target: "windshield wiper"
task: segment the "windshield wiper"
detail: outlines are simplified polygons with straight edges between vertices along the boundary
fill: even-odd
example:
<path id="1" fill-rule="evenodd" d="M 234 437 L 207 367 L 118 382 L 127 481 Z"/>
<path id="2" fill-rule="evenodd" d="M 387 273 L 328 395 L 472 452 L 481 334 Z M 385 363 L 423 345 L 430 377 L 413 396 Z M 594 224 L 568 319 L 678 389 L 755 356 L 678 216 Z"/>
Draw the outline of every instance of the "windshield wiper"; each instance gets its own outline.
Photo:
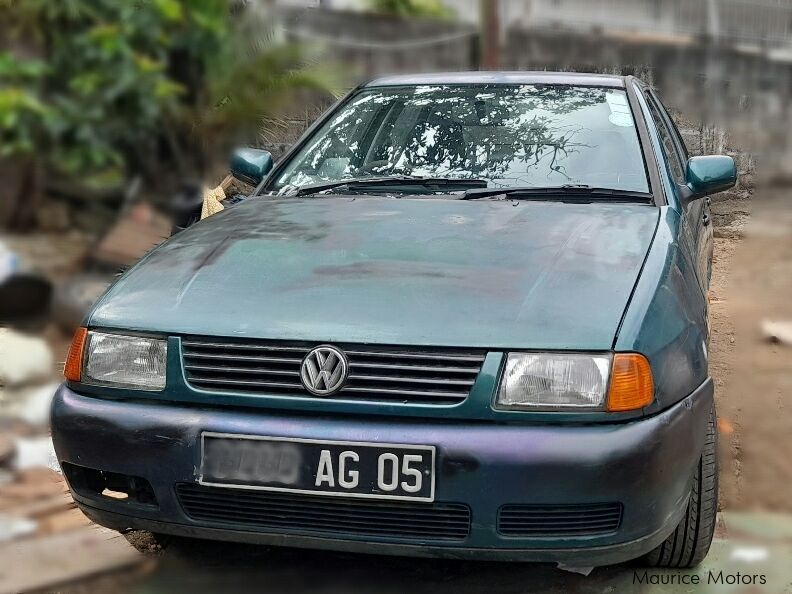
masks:
<path id="1" fill-rule="evenodd" d="M 595 187 L 583 184 L 567 184 L 562 186 L 552 187 L 525 187 L 470 189 L 460 196 L 460 200 L 470 200 L 498 196 L 503 196 L 514 199 L 543 199 L 549 196 L 554 196 L 566 201 L 586 202 L 616 200 L 650 202 L 652 197 L 649 193 L 640 192 L 610 188 Z"/>
<path id="2" fill-rule="evenodd" d="M 354 189 L 390 187 L 418 186 L 424 188 L 441 190 L 452 187 L 458 190 L 486 189 L 488 184 L 487 180 L 462 178 L 405 176 L 391 176 L 385 177 L 358 178 L 300 186 L 294 193 L 285 195 L 290 196 L 305 196 L 343 187 Z"/>

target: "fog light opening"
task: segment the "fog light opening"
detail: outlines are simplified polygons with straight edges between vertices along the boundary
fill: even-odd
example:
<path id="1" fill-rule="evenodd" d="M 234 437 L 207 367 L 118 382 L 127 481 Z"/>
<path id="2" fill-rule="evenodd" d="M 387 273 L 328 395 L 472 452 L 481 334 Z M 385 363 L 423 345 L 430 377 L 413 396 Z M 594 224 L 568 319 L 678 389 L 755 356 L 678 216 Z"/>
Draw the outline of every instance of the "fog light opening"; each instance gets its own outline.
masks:
<path id="1" fill-rule="evenodd" d="M 99 470 L 67 463 L 62 463 L 62 468 L 72 490 L 80 495 L 96 499 L 111 500 L 115 502 L 151 506 L 158 506 L 157 500 L 151 484 L 144 478 Z"/>

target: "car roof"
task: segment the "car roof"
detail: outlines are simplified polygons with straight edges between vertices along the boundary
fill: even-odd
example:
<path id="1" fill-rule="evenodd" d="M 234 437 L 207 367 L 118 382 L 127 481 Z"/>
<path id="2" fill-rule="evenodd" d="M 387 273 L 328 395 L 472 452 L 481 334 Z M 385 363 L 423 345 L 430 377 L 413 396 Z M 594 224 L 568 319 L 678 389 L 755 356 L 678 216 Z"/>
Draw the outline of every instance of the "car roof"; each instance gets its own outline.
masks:
<path id="1" fill-rule="evenodd" d="M 616 75 L 562 72 L 507 72 L 482 71 L 472 72 L 438 73 L 388 76 L 374 79 L 363 86 L 368 87 L 435 85 L 498 84 L 508 85 L 521 84 L 545 84 L 625 88 L 625 77 Z"/>

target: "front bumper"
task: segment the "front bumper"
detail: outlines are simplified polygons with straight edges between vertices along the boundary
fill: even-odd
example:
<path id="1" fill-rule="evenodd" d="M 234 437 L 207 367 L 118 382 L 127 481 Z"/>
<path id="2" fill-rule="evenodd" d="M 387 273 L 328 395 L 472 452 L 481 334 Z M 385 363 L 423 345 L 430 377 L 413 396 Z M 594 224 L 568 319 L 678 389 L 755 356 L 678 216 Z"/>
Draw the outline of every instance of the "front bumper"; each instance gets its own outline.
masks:
<path id="1" fill-rule="evenodd" d="M 158 505 L 146 507 L 73 489 L 73 496 L 83 511 L 98 523 L 120 530 L 143 529 L 187 536 L 258 543 L 377 553 L 560 562 L 603 566 L 637 557 L 656 547 L 673 530 L 684 512 L 694 469 L 701 453 L 713 392 L 711 380 L 706 382 L 687 398 L 656 416 L 626 423 L 577 425 L 517 425 L 384 419 L 368 417 L 320 417 L 258 411 L 224 410 L 84 397 L 63 385 L 57 392 L 52 407 L 52 435 L 59 461 L 109 472 L 145 478 L 152 486 Z M 174 488 L 179 483 L 196 483 L 199 463 L 199 436 L 204 430 L 222 433 L 333 440 L 433 445 L 437 447 L 436 502 L 463 503 L 471 509 L 472 519 L 467 538 L 449 543 L 427 539 L 283 529 L 256 529 L 239 524 L 193 519 L 185 513 Z M 606 534 L 529 537 L 503 536 L 496 528 L 499 509 L 506 504 L 597 504 L 619 502 L 624 510 L 619 528 Z"/>

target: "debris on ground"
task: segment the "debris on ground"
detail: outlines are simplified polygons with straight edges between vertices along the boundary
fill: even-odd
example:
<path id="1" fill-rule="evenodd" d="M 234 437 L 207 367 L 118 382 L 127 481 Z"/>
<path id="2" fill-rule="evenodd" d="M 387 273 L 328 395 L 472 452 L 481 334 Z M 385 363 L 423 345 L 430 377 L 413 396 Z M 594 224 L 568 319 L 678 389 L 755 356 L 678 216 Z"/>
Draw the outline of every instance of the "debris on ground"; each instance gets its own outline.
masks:
<path id="1" fill-rule="evenodd" d="M 94 525 L 76 506 L 58 466 L 49 430 L 49 412 L 53 396 L 61 379 L 62 363 L 69 342 L 58 315 L 64 300 L 75 306 L 70 321 L 78 323 L 93 301 L 107 286 L 119 269 L 133 263 L 170 234 L 170 222 L 145 204 L 139 204 L 126 211 L 115 226 L 98 245 L 90 238 L 73 232 L 30 236 L 9 236 L 5 253 L 14 256 L 3 260 L 6 274 L 23 270 L 43 270 L 47 276 L 46 284 L 57 287 L 52 320 L 47 316 L 39 326 L 15 324 L 13 328 L 0 327 L 0 560 L 0 593 L 53 589 L 73 581 L 127 568 L 133 569 L 147 560 L 119 534 Z M 79 278 L 65 300 L 58 290 L 76 274 Z M 0 294 L 0 309 L 4 303 Z"/>
<path id="2" fill-rule="evenodd" d="M 14 418 L 32 426 L 46 426 L 49 421 L 50 406 L 55 392 L 60 384 L 53 382 L 49 382 L 39 385 L 21 388 L 6 388 L 0 401 L 0 415 Z"/>
<path id="3" fill-rule="evenodd" d="M 52 284 L 40 274 L 26 268 L 19 255 L 0 240 L 0 323 L 5 324 L 13 323 L 18 324 L 35 324 L 46 318 L 49 311 L 52 294 Z"/>
<path id="4" fill-rule="evenodd" d="M 0 385 L 11 386 L 19 386 L 49 379 L 52 375 L 54 364 L 52 353 L 46 341 L 38 336 L 32 336 L 6 328 L 0 328 Z"/>
<path id="5" fill-rule="evenodd" d="M 145 562 L 145 557 L 139 553 L 119 533 L 95 526 L 77 507 L 62 475 L 48 468 L 31 467 L 6 471 L 13 476 L 13 480 L 4 484 L 0 483 L 0 558 L 3 562 L 0 572 L 0 594 L 49 588 L 75 580 Z M 21 453 L 25 450 L 24 440 L 17 440 L 17 445 L 22 444 Z"/>
<path id="6" fill-rule="evenodd" d="M 788 346 L 792 346 L 792 321 L 779 321 L 763 320 L 761 323 L 761 329 L 763 337 L 767 340 L 771 342 Z"/>
<path id="7" fill-rule="evenodd" d="M 717 420 L 717 424 L 718 430 L 721 435 L 729 436 L 733 434 L 735 429 L 732 422 L 725 418 L 719 417 Z"/>
<path id="8" fill-rule="evenodd" d="M 44 468 L 56 472 L 60 472 L 51 438 L 48 436 L 27 438 L 23 437 L 15 439 L 15 454 L 13 466 L 16 470 L 22 470 L 40 468 Z"/>
<path id="9" fill-rule="evenodd" d="M 128 267 L 140 260 L 146 253 L 168 238 L 171 232 L 171 222 L 147 203 L 142 202 L 135 205 L 122 215 L 117 222 L 99 243 L 92 258 L 100 263 L 115 267 Z"/>
<path id="10" fill-rule="evenodd" d="M 0 513 L 0 543 L 6 542 L 35 533 L 37 529 L 36 522 L 23 518 L 8 516 Z"/>
<path id="11" fill-rule="evenodd" d="M 749 546 L 734 547 L 729 558 L 734 561 L 740 561 L 752 563 L 768 560 L 769 552 L 767 547 Z"/>
<path id="12" fill-rule="evenodd" d="M 73 221 L 71 219 L 68 205 L 61 201 L 53 200 L 48 200 L 39 204 L 36 210 L 36 218 L 37 228 L 45 232 L 65 232 L 71 230 Z"/>
<path id="13" fill-rule="evenodd" d="M 15 452 L 14 444 L 10 437 L 0 434 L 0 465 L 4 464 L 8 460 L 12 457 Z"/>
<path id="14" fill-rule="evenodd" d="M 63 584 L 144 563 L 146 559 L 139 553 L 117 532 L 92 525 L 78 528 L 40 538 L 22 540 L 0 546 L 0 556 L 4 561 L 0 579 L 0 594 L 7 594 L 37 590 L 47 590 Z"/>
<path id="15" fill-rule="evenodd" d="M 26 269 L 35 270 L 50 281 L 57 283 L 80 269 L 87 256 L 92 250 L 94 239 L 90 236 L 77 230 L 73 229 L 67 232 L 51 233 L 40 233 L 5 235 L 2 240 L 16 255 L 22 267 Z"/>
<path id="16" fill-rule="evenodd" d="M 588 577 L 594 569 L 594 567 L 580 567 L 570 566 L 559 562 L 557 564 L 557 568 L 564 571 Z"/>
<path id="17" fill-rule="evenodd" d="M 16 481 L 0 488 L 0 510 L 12 509 L 19 504 L 27 504 L 31 502 L 57 496 L 67 491 L 67 486 L 61 475 L 52 469 L 40 467 L 31 467 L 20 470 L 16 475 Z"/>
<path id="18" fill-rule="evenodd" d="M 52 351 L 47 342 L 41 337 L 28 335 L 6 328 L 0 328 L 0 470 L 10 472 L 40 467 L 48 472 L 57 467 L 48 427 L 50 405 L 58 384 L 54 381 L 57 372 Z M 13 486 L 0 486 L 0 492 Z"/>
<path id="19" fill-rule="evenodd" d="M 60 472 L 49 431 L 49 412 L 60 374 L 60 364 L 56 365 L 50 340 L 9 328 L 0 328 L 0 560 L 0 593 L 26 591 L 32 588 L 51 587 L 72 579 L 110 570 L 134 562 L 139 555 L 115 532 L 100 532 L 77 507 Z M 66 548 L 55 549 L 53 543 L 66 544 Z"/>

